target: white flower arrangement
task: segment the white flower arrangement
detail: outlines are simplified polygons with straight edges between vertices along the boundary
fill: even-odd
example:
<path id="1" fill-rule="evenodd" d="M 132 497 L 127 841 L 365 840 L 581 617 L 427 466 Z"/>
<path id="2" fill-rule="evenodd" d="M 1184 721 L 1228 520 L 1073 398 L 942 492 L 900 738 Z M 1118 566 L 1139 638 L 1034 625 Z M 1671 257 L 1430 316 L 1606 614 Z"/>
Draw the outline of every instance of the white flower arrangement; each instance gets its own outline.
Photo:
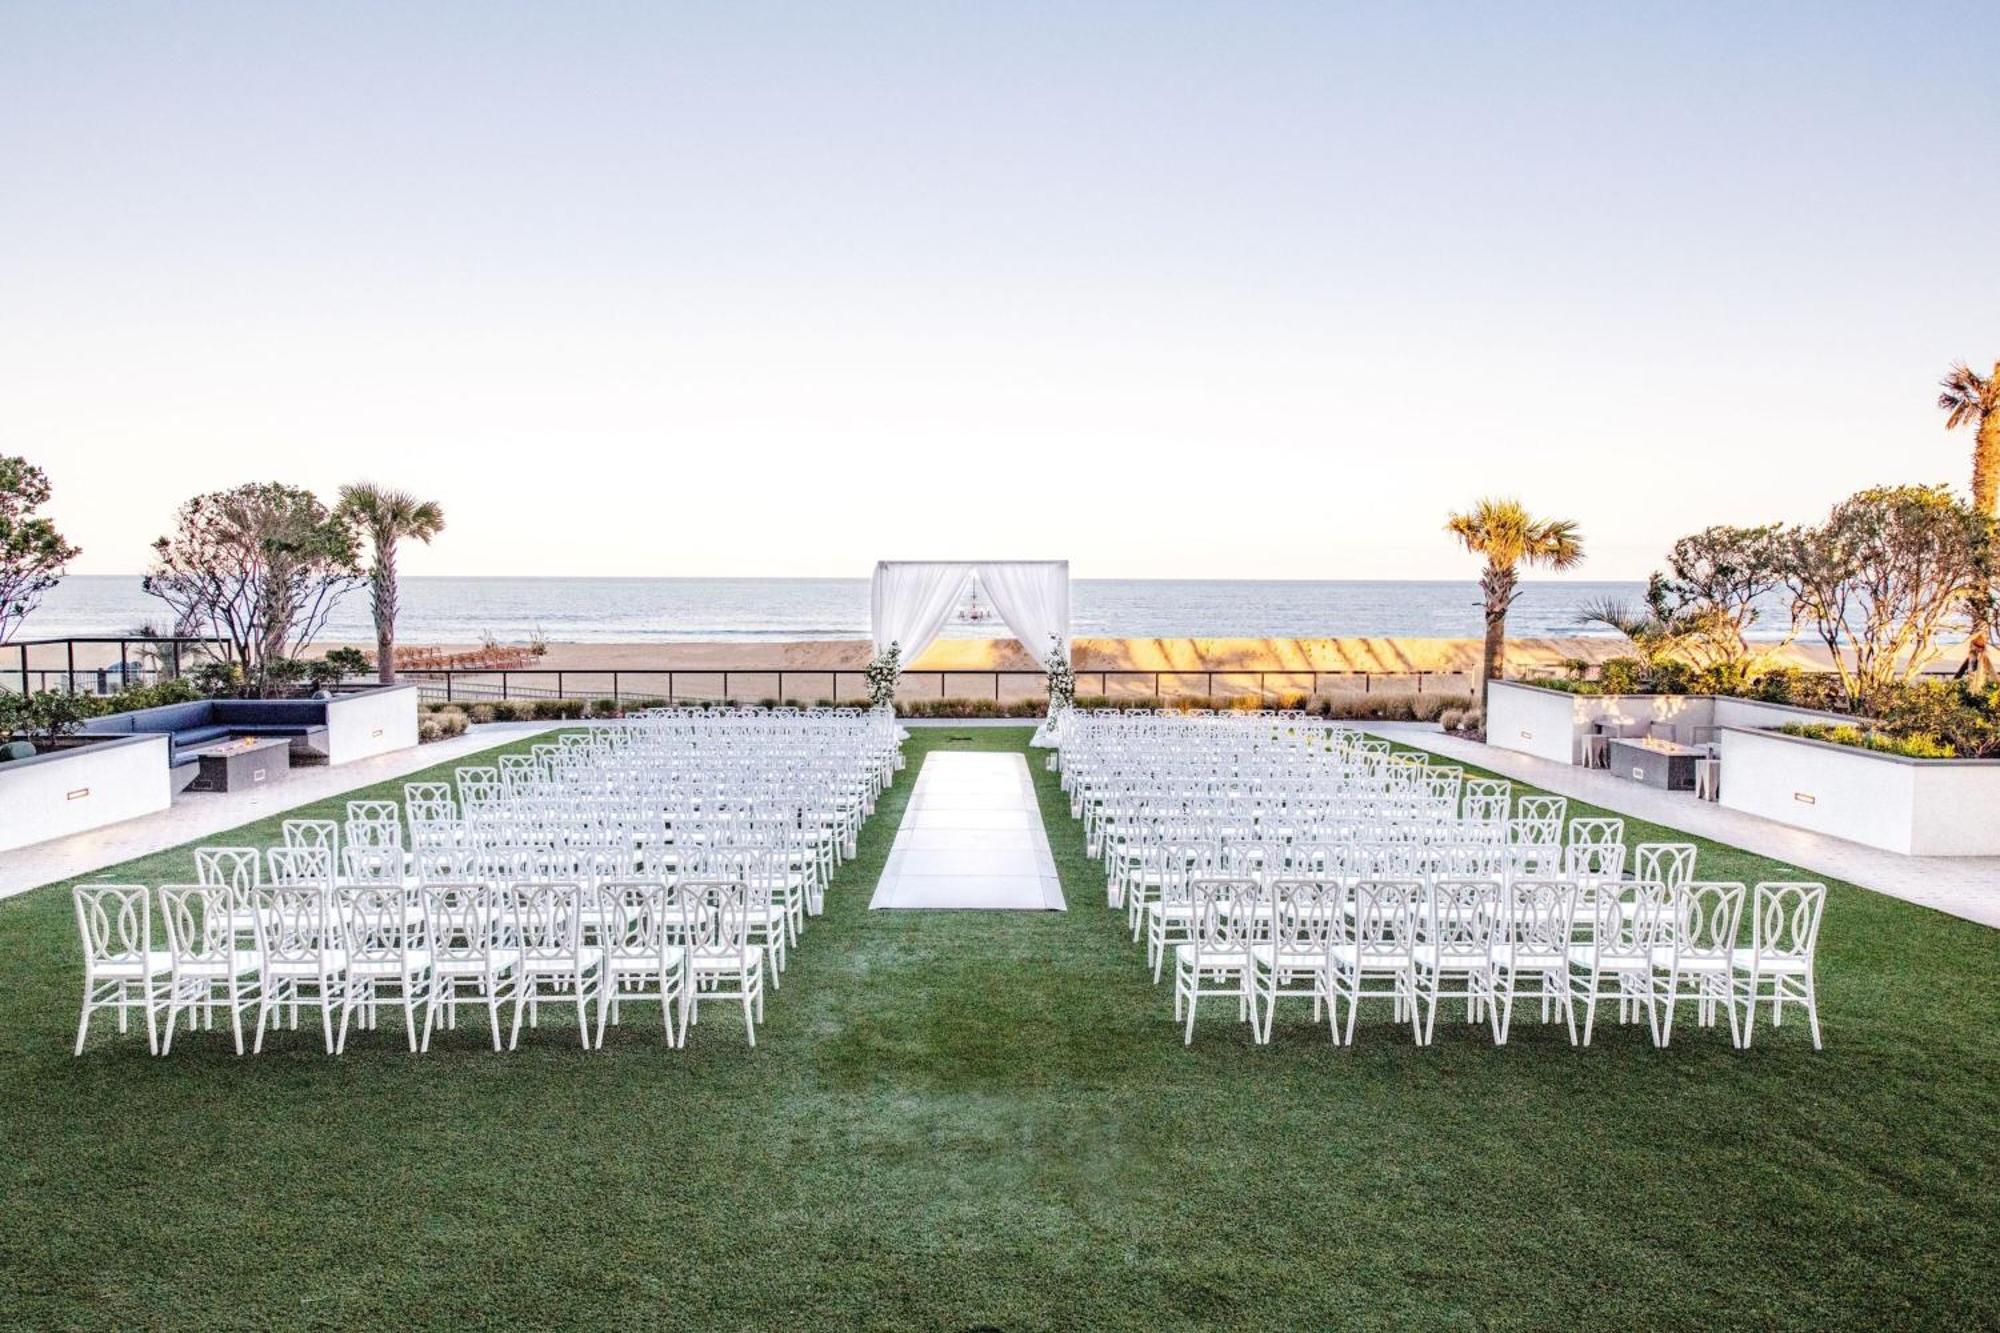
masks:
<path id="1" fill-rule="evenodd" d="M 864 673 L 871 706 L 877 708 L 892 707 L 896 688 L 901 672 L 899 643 L 893 641 L 888 647 L 870 661 Z"/>
<path id="2" fill-rule="evenodd" d="M 1049 702 L 1048 711 L 1051 717 L 1073 706 L 1075 695 L 1075 675 L 1066 650 L 1060 638 L 1051 635 L 1052 648 L 1043 663 L 1045 669 Z"/>

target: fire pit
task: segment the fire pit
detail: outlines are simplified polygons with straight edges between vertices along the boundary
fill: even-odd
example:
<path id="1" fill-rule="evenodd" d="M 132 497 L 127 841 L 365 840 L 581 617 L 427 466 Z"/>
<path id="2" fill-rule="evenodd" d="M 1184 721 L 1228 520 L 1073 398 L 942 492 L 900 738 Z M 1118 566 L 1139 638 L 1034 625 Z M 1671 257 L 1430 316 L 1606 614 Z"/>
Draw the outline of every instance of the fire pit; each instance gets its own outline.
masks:
<path id="1" fill-rule="evenodd" d="M 289 774 L 291 741 L 287 738 L 241 737 L 206 746 L 195 752 L 199 767 L 198 775 L 186 790 L 222 792 L 240 790 L 284 780 Z"/>

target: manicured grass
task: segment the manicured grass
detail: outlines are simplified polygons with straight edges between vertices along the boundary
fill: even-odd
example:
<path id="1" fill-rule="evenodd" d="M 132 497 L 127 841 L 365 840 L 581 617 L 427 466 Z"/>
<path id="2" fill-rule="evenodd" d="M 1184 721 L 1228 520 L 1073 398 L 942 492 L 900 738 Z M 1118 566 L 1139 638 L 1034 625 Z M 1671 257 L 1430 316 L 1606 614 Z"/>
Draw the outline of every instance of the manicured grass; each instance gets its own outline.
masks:
<path id="1" fill-rule="evenodd" d="M 933 748 L 1022 749 L 1026 729 L 926 730 L 784 978 L 754 1052 L 719 1011 L 676 1053 L 639 1020 L 587 1055 L 559 1017 L 496 1056 L 477 1017 L 412 1058 L 394 1017 L 329 1059 L 314 1030 L 278 1034 L 261 1057 L 236 1059 L 223 1032 L 197 1034 L 159 1061 L 103 1023 L 82 1060 L 70 1058 L 80 974 L 67 885 L 0 902 L 0 1315 L 7 1327 L 1214 1327 L 1299 1328 L 1344 1325 L 1966 1327 L 1995 1321 L 2000 1047 L 1995 1030 L 2000 934 L 1844 885 L 1833 886 L 1821 947 L 1826 1052 L 1812 1053 L 1801 1020 L 1732 1052 L 1724 1030 L 1679 1029 L 1667 1052 L 1613 1023 L 1587 1052 L 1529 1021 L 1503 1050 L 1441 1014 L 1436 1046 L 1418 1050 L 1381 1005 L 1352 1049 L 1333 1049 L 1299 1006 L 1260 1050 L 1220 1004 L 1184 1050 L 1165 988 L 1152 985 L 1038 753 L 1031 757 L 1071 909 L 1067 914 L 869 913 L 865 908 L 922 756 Z M 1702 874 L 1751 880 L 1788 873 L 1753 856 L 1704 844 Z M 188 873 L 184 850 L 93 877 L 159 883 Z"/>

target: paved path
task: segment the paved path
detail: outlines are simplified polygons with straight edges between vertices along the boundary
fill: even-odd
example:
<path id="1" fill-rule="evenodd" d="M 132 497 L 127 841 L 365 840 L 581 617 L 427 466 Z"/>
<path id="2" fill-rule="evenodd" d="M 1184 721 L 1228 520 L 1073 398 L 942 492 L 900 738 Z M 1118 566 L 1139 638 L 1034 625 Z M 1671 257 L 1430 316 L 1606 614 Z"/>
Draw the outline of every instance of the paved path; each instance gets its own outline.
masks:
<path id="1" fill-rule="evenodd" d="M 91 874 L 101 869 L 222 832 L 265 817 L 445 763 L 565 725 L 558 723 L 496 723 L 472 728 L 462 736 L 343 765 L 296 769 L 284 783 L 232 793 L 180 793 L 170 809 L 95 830 L 0 854 L 0 899 L 41 885 Z"/>
<path id="2" fill-rule="evenodd" d="M 1023 754 L 934 751 L 924 759 L 870 907 L 877 908 L 1065 910 L 1065 903 L 1044 830 L 1033 782 Z"/>
<path id="3" fill-rule="evenodd" d="M 1560 794 L 1780 860 L 1818 875 L 1834 878 L 1992 927 L 2000 927 L 2000 857 L 1920 857 L 1897 854 L 1795 828 L 1694 798 L 1690 793 L 1667 793 L 1602 771 L 1558 763 L 1446 735 L 1429 723 L 1356 723 L 1367 731 Z"/>

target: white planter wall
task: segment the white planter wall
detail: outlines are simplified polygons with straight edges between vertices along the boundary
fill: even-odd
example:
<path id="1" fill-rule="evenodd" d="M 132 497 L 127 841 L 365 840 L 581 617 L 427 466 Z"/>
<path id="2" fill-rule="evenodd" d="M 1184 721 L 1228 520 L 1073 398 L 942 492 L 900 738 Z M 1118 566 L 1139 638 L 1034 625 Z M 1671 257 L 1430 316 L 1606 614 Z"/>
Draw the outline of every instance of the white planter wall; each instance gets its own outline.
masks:
<path id="1" fill-rule="evenodd" d="M 1730 728 L 1721 733 L 1722 774 L 1721 805 L 1785 824 L 1903 854 L 1944 856 L 2000 854 L 2000 760 L 1914 760 L 1768 732 Z"/>
<path id="2" fill-rule="evenodd" d="M 96 828 L 169 808 L 174 791 L 168 766 L 168 740 L 163 734 L 104 741 L 29 759 L 0 763 L 0 850 L 10 850 Z"/>
<path id="3" fill-rule="evenodd" d="M 411 748 L 418 744 L 418 686 L 407 685 L 336 696 L 327 704 L 328 765 L 339 765 L 397 750 Z"/>
<path id="4" fill-rule="evenodd" d="M 1579 729 L 1575 708 L 1582 698 L 1562 692 L 1495 681 L 1489 684 L 1485 721 L 1487 744 L 1560 763 L 1574 763 Z"/>
<path id="5" fill-rule="evenodd" d="M 1576 763 L 1581 757 L 1581 741 L 1601 724 L 1638 727 L 1660 723 L 1680 728 L 1685 736 L 1693 730 L 1731 727 L 1773 727 L 1801 723 L 1850 723 L 1856 720 L 1848 716 L 1755 701 L 1699 695 L 1581 695 L 1525 684 L 1496 681 L 1490 688 L 1487 711 L 1487 744 L 1562 763 Z"/>

